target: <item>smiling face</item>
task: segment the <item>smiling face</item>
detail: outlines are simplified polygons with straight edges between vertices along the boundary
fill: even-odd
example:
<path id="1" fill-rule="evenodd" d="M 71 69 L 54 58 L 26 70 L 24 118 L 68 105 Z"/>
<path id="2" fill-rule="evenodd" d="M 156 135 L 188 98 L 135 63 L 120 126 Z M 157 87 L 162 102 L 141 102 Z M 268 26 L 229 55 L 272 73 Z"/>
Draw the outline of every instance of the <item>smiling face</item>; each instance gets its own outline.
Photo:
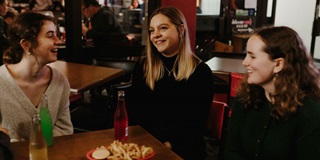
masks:
<path id="1" fill-rule="evenodd" d="M 34 50 L 38 57 L 38 60 L 41 62 L 46 63 L 44 64 L 53 62 L 57 60 L 57 56 L 58 48 L 57 44 L 61 42 L 60 41 L 58 37 L 56 35 L 56 27 L 52 21 L 46 21 L 48 20 L 44 21 L 43 20 L 43 24 L 39 33 L 37 37 L 38 46 Z"/>
<path id="2" fill-rule="evenodd" d="M 180 34 L 178 30 L 175 25 L 171 22 L 169 18 L 162 14 L 158 14 L 151 18 L 149 30 L 150 34 L 150 39 L 153 44 L 157 49 L 160 52 L 166 56 L 170 57 L 176 55 L 178 51 L 179 47 L 179 34 Z"/>
<path id="3" fill-rule="evenodd" d="M 258 35 L 254 35 L 249 38 L 249 39 L 247 43 L 247 53 L 245 58 L 242 64 L 246 67 L 248 76 L 247 83 L 252 84 L 259 85 L 263 87 L 264 88 L 269 87 L 274 85 L 274 84 L 273 80 L 275 71 L 277 63 L 277 61 L 273 60 L 270 59 L 269 55 L 265 52 L 263 50 L 264 46 L 265 48 L 265 44 Z"/>

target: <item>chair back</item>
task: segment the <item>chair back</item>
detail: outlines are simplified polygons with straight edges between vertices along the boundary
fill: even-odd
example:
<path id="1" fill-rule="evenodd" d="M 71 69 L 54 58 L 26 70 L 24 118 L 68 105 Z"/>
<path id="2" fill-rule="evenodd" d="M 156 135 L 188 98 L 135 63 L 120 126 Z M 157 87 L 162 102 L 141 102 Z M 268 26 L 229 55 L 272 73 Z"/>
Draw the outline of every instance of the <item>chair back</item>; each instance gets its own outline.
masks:
<path id="1" fill-rule="evenodd" d="M 109 109 L 110 109 L 112 113 L 114 112 L 117 104 L 117 92 L 120 90 L 127 91 L 127 89 L 131 87 L 131 80 L 134 70 L 135 65 L 137 61 L 137 60 L 120 59 L 110 58 L 94 58 L 92 64 L 94 65 L 107 67 L 121 69 L 125 72 L 125 75 L 106 84 L 105 87 L 107 91 L 109 100 L 107 105 Z"/>
<path id="2" fill-rule="evenodd" d="M 232 98 L 236 97 L 236 95 L 238 91 L 239 86 L 241 81 L 244 76 L 244 74 L 232 72 L 231 74 L 231 78 L 230 91 L 230 97 L 234 97 Z"/>
<path id="3" fill-rule="evenodd" d="M 127 81 L 125 82 L 131 81 L 131 77 L 133 73 L 135 65 L 135 63 L 138 61 L 136 60 L 121 59 L 107 58 L 95 58 L 92 63 L 93 65 L 100 66 L 108 67 L 113 68 L 122 69 L 125 73 L 125 74 L 122 78 L 121 77 L 122 81 Z"/>
<path id="4" fill-rule="evenodd" d="M 223 131 L 224 131 L 224 128 L 226 125 L 225 121 L 227 120 L 228 110 L 228 106 L 226 103 L 213 100 L 211 108 L 208 119 L 207 126 L 207 130 L 210 131 L 211 131 L 213 137 L 218 140 L 221 140 Z"/>
<path id="5" fill-rule="evenodd" d="M 230 109 L 228 115 L 229 119 L 231 117 L 232 111 L 232 107 L 234 102 L 234 98 L 235 98 L 238 92 L 239 86 L 244 76 L 244 74 L 232 72 L 230 75 L 231 79 L 230 82 L 231 80 L 230 86 L 229 103 Z"/>

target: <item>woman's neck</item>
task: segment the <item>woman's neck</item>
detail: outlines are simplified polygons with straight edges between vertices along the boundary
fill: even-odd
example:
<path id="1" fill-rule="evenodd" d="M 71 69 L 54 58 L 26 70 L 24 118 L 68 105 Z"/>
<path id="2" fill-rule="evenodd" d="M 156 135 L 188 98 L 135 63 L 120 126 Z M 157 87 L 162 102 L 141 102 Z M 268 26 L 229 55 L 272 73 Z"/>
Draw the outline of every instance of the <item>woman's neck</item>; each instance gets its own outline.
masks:
<path id="1" fill-rule="evenodd" d="M 274 98 L 271 93 L 270 93 L 266 91 L 265 90 L 265 95 L 269 102 L 271 102 L 273 105 L 275 100 L 274 99 Z"/>

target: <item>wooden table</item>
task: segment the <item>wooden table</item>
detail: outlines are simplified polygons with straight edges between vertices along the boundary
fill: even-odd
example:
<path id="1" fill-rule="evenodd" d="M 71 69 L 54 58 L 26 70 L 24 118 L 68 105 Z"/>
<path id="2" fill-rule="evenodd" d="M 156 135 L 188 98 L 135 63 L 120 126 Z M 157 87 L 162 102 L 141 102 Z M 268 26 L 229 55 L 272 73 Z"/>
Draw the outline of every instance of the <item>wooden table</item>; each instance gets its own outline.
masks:
<path id="1" fill-rule="evenodd" d="M 57 60 L 59 61 L 54 62 L 50 64 L 49 65 L 58 70 L 66 76 L 69 82 L 71 88 L 71 92 L 83 92 L 96 87 L 105 83 L 121 76 L 124 75 L 124 71 L 120 69 L 104 67 L 75 63 L 68 62 Z"/>
<path id="2" fill-rule="evenodd" d="M 241 73 L 245 73 L 246 71 L 246 69 L 242 64 L 243 59 L 226 58 L 218 57 L 214 57 L 212 58 L 205 63 L 210 67 L 212 71 L 220 71 L 232 73 L 231 72 Z"/>
<path id="3" fill-rule="evenodd" d="M 91 150 L 102 145 L 107 145 L 111 144 L 114 140 L 114 129 L 107 129 L 109 130 L 104 130 L 88 132 L 80 133 L 66 136 L 54 137 L 54 142 L 53 146 L 49 147 L 48 150 L 49 160 L 86 160 L 86 153 Z M 155 153 L 154 157 L 152 157 L 152 160 L 183 160 L 172 151 L 164 146 L 161 142 L 156 139 L 141 127 L 139 126 L 129 126 L 129 136 L 127 141 L 128 143 L 132 142 L 152 147 L 154 149 Z M 28 160 L 29 156 L 28 149 L 28 141 L 24 141 L 22 142 L 15 142 L 11 143 L 11 147 L 16 160 Z"/>

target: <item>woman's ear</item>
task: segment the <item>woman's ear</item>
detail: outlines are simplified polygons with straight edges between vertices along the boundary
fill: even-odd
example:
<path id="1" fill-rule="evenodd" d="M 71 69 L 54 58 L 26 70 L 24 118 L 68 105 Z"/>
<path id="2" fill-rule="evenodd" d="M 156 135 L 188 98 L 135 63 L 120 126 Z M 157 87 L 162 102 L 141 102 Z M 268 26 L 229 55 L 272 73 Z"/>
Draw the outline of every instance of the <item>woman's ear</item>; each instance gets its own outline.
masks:
<path id="1" fill-rule="evenodd" d="M 182 23 L 179 27 L 180 35 L 180 37 L 183 37 L 185 30 L 184 25 Z"/>
<path id="2" fill-rule="evenodd" d="M 284 67 L 285 59 L 283 58 L 278 58 L 274 60 L 275 64 L 275 66 L 273 70 L 274 73 L 279 73 Z"/>
<path id="3" fill-rule="evenodd" d="M 25 39 L 21 39 L 20 42 L 21 47 L 25 50 L 23 51 L 27 51 L 28 53 L 29 49 L 29 44 Z"/>

